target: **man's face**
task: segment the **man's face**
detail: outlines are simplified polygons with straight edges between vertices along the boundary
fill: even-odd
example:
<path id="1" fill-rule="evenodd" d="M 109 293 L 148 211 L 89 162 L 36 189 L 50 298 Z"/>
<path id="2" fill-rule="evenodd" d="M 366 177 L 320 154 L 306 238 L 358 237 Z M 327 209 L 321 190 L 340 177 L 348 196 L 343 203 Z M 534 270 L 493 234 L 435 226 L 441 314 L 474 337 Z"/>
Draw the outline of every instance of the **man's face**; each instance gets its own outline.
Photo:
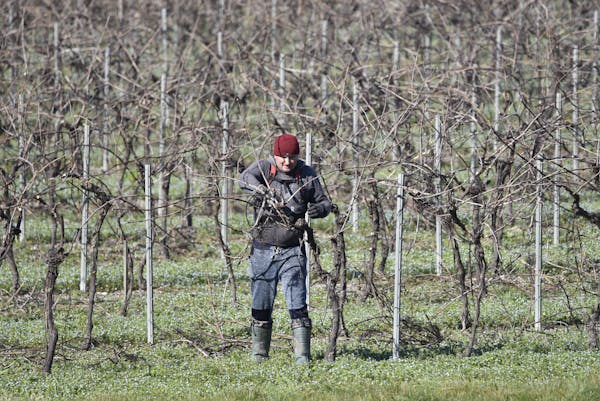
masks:
<path id="1" fill-rule="evenodd" d="M 297 164 L 298 158 L 298 154 L 287 154 L 283 156 L 274 156 L 277 167 L 281 172 L 288 173 L 293 171 Z"/>

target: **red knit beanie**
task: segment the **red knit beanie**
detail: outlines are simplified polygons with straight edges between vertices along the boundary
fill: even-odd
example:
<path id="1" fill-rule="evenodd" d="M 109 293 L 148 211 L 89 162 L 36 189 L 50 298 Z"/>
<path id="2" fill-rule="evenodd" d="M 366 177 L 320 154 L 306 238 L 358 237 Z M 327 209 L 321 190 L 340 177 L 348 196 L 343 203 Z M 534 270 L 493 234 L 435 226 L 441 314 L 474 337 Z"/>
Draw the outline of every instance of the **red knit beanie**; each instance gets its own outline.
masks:
<path id="1" fill-rule="evenodd" d="M 284 133 L 276 138 L 274 144 L 273 154 L 276 156 L 282 157 L 287 154 L 292 155 L 298 155 L 300 152 L 299 144 L 296 136 L 286 133 Z"/>

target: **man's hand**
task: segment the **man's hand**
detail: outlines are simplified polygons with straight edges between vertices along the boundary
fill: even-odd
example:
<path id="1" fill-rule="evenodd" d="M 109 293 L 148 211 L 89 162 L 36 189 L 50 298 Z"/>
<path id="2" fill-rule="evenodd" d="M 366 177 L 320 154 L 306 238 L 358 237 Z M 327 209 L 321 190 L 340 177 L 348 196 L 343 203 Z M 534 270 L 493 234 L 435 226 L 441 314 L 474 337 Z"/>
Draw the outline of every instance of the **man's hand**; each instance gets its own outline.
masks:
<path id="1" fill-rule="evenodd" d="M 251 205 L 256 208 L 261 207 L 264 201 L 267 190 L 266 186 L 262 185 L 258 185 L 255 189 L 249 201 L 250 205 Z"/>
<path id="2" fill-rule="evenodd" d="M 312 218 L 317 218 L 321 217 L 324 214 L 325 210 L 324 205 L 311 203 L 308 205 L 307 212 L 309 217 Z"/>

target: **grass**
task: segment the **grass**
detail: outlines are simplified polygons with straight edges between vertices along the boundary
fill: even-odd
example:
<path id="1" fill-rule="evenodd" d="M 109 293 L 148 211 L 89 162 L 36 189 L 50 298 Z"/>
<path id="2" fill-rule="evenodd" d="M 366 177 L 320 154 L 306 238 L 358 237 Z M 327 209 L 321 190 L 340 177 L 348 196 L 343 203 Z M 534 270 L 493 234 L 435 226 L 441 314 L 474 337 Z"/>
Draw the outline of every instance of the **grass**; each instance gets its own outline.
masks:
<path id="1" fill-rule="evenodd" d="M 348 296 L 344 317 L 349 336 L 339 337 L 337 359 L 333 364 L 324 360 L 330 324 L 323 283 L 313 282 L 311 313 L 314 325 L 313 360 L 308 369 L 293 365 L 289 321 L 280 295 L 276 303 L 272 357 L 265 364 L 253 364 L 249 357 L 249 300 L 243 237 L 233 237 L 239 300 L 232 304 L 225 268 L 211 241 L 210 224 L 199 224 L 197 246 L 180 253 L 171 261 L 158 260 L 155 266 L 155 345 L 146 344 L 145 294 L 136 290 L 127 317 L 118 315 L 122 303 L 120 255 L 110 243 L 100 261 L 98 293 L 94 319 L 94 347 L 89 351 L 81 351 L 86 319 L 87 297 L 78 290 L 78 254 L 74 250 L 60 268 L 56 299 L 55 316 L 60 337 L 52 375 L 41 373 L 45 350 L 42 291 L 45 268 L 43 263 L 44 245 L 31 241 L 18 245 L 16 252 L 22 276 L 22 295 L 10 297 L 10 271 L 4 267 L 0 272 L 0 400 L 294 400 L 600 400 L 600 353 L 588 350 L 584 322 L 594 298 L 581 292 L 577 275 L 565 270 L 552 270 L 544 281 L 544 332 L 534 332 L 531 276 L 521 267 L 507 277 L 493 276 L 482 310 L 481 325 L 473 357 L 461 357 L 470 333 L 459 328 L 460 308 L 456 284 L 449 274 L 441 278 L 431 274 L 430 232 L 422 228 L 419 233 L 407 233 L 406 238 L 418 246 L 407 250 L 407 271 L 404 277 L 401 309 L 403 318 L 401 356 L 392 360 L 392 260 L 385 274 L 377 277 L 385 303 L 374 301 L 359 302 L 366 243 L 360 235 L 348 234 L 349 255 Z M 546 254 L 552 265 L 564 265 L 567 247 Z M 331 266 L 330 246 L 321 235 L 323 266 Z M 322 236 L 331 227 L 328 219 L 317 226 Z M 596 257 L 597 248 L 589 246 L 589 257 Z M 439 336 L 429 329 L 438 328 Z"/>
<path id="2" fill-rule="evenodd" d="M 2 374 L 3 399 L 89 399 L 106 400 L 129 399 L 173 399 L 284 400 L 301 399 L 360 400 L 419 399 L 428 400 L 451 399 L 511 400 L 515 399 L 580 400 L 598 399 L 599 384 L 597 373 L 600 362 L 598 356 L 587 351 L 524 352 L 515 350 L 496 350 L 470 358 L 458 358 L 454 355 L 416 356 L 404 357 L 397 361 L 369 359 L 344 353 L 334 364 L 318 359 L 307 369 L 292 366 L 289 352 L 277 349 L 269 362 L 258 365 L 249 362 L 246 350 L 236 350 L 224 355 L 204 357 L 185 344 L 166 342 L 153 346 L 98 347 L 82 356 L 75 355 L 76 351 L 68 352 L 58 359 L 54 373 L 49 376 L 42 375 L 37 367 L 17 362 L 9 375 Z"/>

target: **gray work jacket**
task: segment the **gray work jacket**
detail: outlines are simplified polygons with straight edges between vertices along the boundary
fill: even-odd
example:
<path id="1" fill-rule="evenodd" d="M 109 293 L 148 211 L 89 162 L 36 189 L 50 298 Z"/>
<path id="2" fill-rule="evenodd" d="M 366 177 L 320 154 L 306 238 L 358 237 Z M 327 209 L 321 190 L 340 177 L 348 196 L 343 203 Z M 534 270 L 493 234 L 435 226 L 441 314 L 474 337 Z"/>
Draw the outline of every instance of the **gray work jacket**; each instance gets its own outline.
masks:
<path id="1" fill-rule="evenodd" d="M 241 189 L 251 192 L 262 186 L 269 188 L 271 193 L 276 193 L 281 199 L 282 207 L 275 209 L 266 206 L 255 210 L 255 224 L 252 234 L 255 241 L 263 244 L 285 247 L 298 245 L 304 232 L 293 225 L 297 220 L 304 217 L 309 203 L 322 205 L 322 212 L 318 217 L 324 217 L 328 215 L 331 209 L 331 202 L 324 192 L 315 170 L 310 166 L 306 165 L 303 160 L 298 160 L 296 168 L 291 173 L 285 173 L 271 166 L 276 166 L 274 158 L 270 155 L 269 159 L 260 160 L 253 163 L 241 173 L 239 185 Z"/>

